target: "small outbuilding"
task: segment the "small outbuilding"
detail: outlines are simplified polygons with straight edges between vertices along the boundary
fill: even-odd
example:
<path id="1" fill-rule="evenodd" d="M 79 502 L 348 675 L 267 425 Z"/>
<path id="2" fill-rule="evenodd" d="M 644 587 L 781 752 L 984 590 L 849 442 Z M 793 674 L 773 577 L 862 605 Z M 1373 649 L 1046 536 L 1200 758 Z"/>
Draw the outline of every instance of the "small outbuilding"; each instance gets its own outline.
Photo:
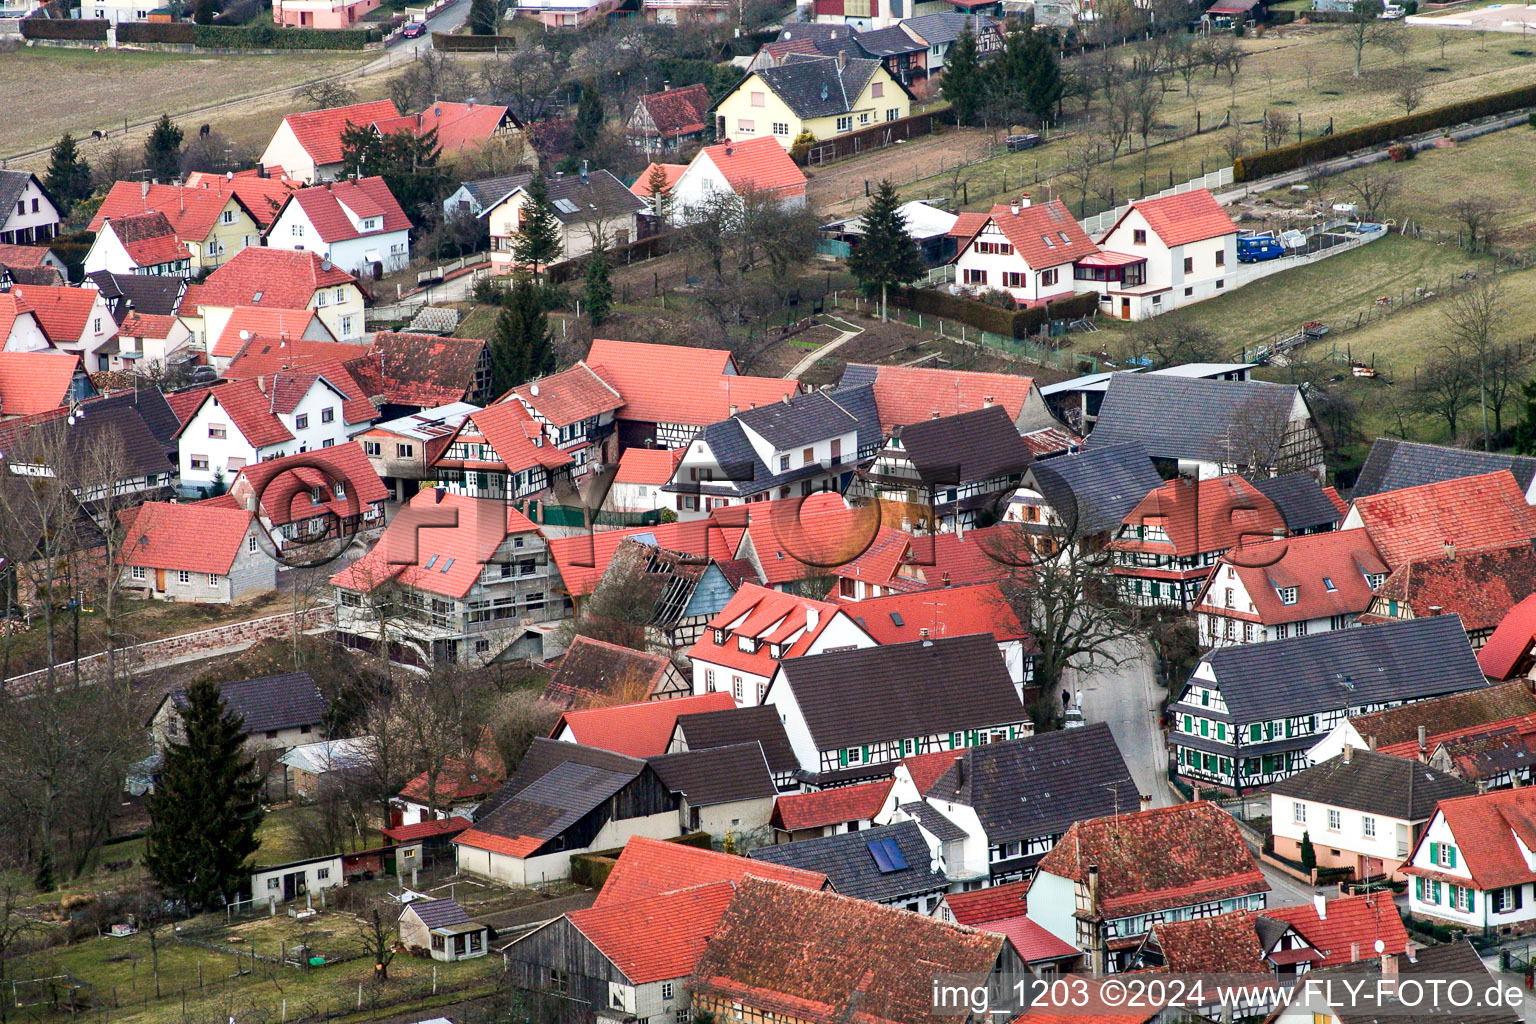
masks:
<path id="1" fill-rule="evenodd" d="M 426 950 L 435 961 L 455 961 L 484 956 L 489 950 L 490 930 L 488 925 L 474 921 L 454 899 L 416 900 L 407 905 L 399 920 L 399 939 L 408 950 Z"/>

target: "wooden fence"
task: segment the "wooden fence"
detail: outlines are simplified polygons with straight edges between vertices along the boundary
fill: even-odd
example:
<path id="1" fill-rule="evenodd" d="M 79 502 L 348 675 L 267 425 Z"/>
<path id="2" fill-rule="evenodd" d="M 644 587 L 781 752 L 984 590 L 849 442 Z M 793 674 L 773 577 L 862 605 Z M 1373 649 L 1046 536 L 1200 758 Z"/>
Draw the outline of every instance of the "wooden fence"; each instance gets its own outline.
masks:
<path id="1" fill-rule="evenodd" d="M 837 160 L 853 157 L 863 153 L 886 148 L 897 143 L 932 133 L 935 119 L 941 115 L 926 113 L 884 122 L 811 145 L 806 152 L 805 162 L 808 166 L 819 167 Z"/>

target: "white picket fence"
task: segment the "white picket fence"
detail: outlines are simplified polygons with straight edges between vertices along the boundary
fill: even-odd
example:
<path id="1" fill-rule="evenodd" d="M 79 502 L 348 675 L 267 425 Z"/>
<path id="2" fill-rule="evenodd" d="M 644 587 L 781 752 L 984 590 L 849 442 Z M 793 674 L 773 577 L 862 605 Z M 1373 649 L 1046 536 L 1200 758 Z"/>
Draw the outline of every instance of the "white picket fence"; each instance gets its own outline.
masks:
<path id="1" fill-rule="evenodd" d="M 1197 178 L 1168 188 L 1141 199 L 1154 199 L 1188 192 L 1200 189 L 1213 189 L 1232 184 L 1234 180 L 1232 166 L 1226 166 Z M 1127 203 L 1115 208 L 1084 219 L 1079 222 L 1089 236 L 1094 237 L 1111 227 L 1130 207 L 1132 203 Z"/>

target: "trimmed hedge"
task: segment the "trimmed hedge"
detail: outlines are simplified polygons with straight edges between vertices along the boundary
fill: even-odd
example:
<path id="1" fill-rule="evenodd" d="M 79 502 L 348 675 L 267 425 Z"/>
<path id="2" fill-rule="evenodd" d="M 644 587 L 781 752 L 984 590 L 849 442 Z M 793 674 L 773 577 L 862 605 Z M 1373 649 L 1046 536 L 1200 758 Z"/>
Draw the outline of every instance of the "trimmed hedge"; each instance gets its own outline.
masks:
<path id="1" fill-rule="evenodd" d="M 330 30 L 299 28 L 282 28 L 270 23 L 259 23 L 242 27 L 207 25 L 195 25 L 195 43 L 199 48 L 220 49 L 291 49 L 314 50 L 362 50 L 367 42 L 382 40 L 382 36 L 377 28 L 365 29 Z"/>
<path id="2" fill-rule="evenodd" d="M 1053 301 L 1048 304 L 1048 314 L 1051 319 L 1075 319 L 1093 315 L 1098 309 L 1099 297 L 1097 292 L 1085 292 L 1066 299 Z"/>
<path id="3" fill-rule="evenodd" d="M 1431 131 L 1536 104 L 1536 84 L 1533 84 L 1377 122 L 1238 158 L 1233 163 L 1234 180 L 1240 183 L 1296 169 L 1321 161 L 1334 158 L 1410 135 Z"/>
<path id="4" fill-rule="evenodd" d="M 196 38 L 195 25 L 188 23 L 123 22 L 118 25 L 117 33 L 119 42 L 180 44 L 184 45 L 195 44 Z"/>
<path id="5" fill-rule="evenodd" d="M 434 49 L 447 52 L 482 52 L 503 51 L 515 49 L 517 44 L 516 37 L 499 35 L 458 35 L 437 32 L 433 31 L 432 36 Z"/>
<path id="6" fill-rule="evenodd" d="M 21 32 L 24 38 L 89 41 L 106 41 L 110 22 L 104 20 L 59 20 L 40 18 L 26 18 L 21 23 Z"/>
<path id="7" fill-rule="evenodd" d="M 1046 306 L 1034 306 L 1017 310 L 1007 310 L 972 299 L 935 290 L 903 288 L 891 292 L 891 299 L 897 303 L 920 313 L 957 321 L 1007 338 L 1022 339 L 1038 333 L 1043 329 L 1048 319 L 1073 319 L 1092 314 L 1097 308 L 1097 294 L 1089 293 L 1051 302 Z"/>

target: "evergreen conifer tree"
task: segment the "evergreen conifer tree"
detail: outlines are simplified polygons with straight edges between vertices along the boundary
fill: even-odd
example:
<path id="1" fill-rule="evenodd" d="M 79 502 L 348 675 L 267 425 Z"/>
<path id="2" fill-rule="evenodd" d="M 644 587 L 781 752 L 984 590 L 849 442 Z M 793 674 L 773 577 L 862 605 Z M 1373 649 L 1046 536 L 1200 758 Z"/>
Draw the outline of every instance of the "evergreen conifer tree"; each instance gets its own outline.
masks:
<path id="1" fill-rule="evenodd" d="M 527 381 L 554 371 L 556 360 L 553 340 L 546 311 L 546 300 L 542 287 L 525 278 L 515 282 L 502 309 L 497 316 L 490 341 L 493 387 L 499 394 Z"/>
<path id="2" fill-rule="evenodd" d="M 602 100 L 595 83 L 592 79 L 587 79 L 583 84 L 574 125 L 574 146 L 579 151 L 588 150 L 596 144 L 600 135 L 604 119 L 604 110 Z"/>
<path id="3" fill-rule="evenodd" d="M 964 126 L 974 124 L 980 111 L 984 84 L 976 38 L 968 22 L 945 55 L 945 72 L 941 82 L 941 94 L 949 102 L 958 124 Z"/>
<path id="4" fill-rule="evenodd" d="M 81 154 L 71 134 L 66 132 L 53 147 L 44 181 L 45 188 L 64 206 L 63 212 L 67 213 L 74 203 L 89 196 L 91 192 L 91 167 Z"/>
<path id="5" fill-rule="evenodd" d="M 1029 32 L 1027 37 L 1028 69 L 1024 82 L 1023 94 L 1025 107 L 1038 123 L 1050 121 L 1063 95 L 1065 88 L 1055 50 L 1047 37 L 1038 32 Z"/>
<path id="6" fill-rule="evenodd" d="M 144 145 L 146 168 L 155 179 L 168 182 L 178 177 L 180 169 L 180 161 L 183 132 L 164 112 L 152 129 Z"/>
<path id="7" fill-rule="evenodd" d="M 498 0 L 472 0 L 468 20 L 472 35 L 494 35 L 498 26 L 499 17 Z"/>
<path id="8" fill-rule="evenodd" d="M 613 289 L 609 274 L 610 260 L 606 248 L 599 245 L 590 253 L 585 270 L 584 296 L 588 314 L 592 324 L 596 326 L 601 325 L 607 318 L 613 305 Z"/>
<path id="9" fill-rule="evenodd" d="M 670 222 L 673 200 L 668 185 L 666 172 L 660 164 L 654 164 L 647 180 L 646 191 L 651 207 L 651 214 L 661 222 Z"/>
<path id="10" fill-rule="evenodd" d="M 542 274 L 542 269 L 561 255 L 563 248 L 560 224 L 555 217 L 549 196 L 547 180 L 539 173 L 535 173 L 528 187 L 527 196 L 521 210 L 519 231 L 513 242 L 513 260 L 536 276 Z"/>
<path id="11" fill-rule="evenodd" d="M 250 877 L 247 862 L 261 845 L 255 834 L 263 815 L 259 800 L 261 784 L 255 761 L 245 755 L 241 722 L 230 713 L 215 684 L 202 679 L 187 688 L 182 716 L 184 740 L 171 742 L 164 751 L 164 766 L 149 804 L 151 822 L 145 855 L 146 866 L 167 895 L 185 900 L 192 908 L 219 906 L 235 895 Z"/>
<path id="12" fill-rule="evenodd" d="M 886 317 L 888 287 L 908 284 L 918 279 L 924 272 L 924 263 L 916 244 L 908 232 L 903 218 L 898 209 L 900 201 L 894 186 L 888 178 L 880 182 L 864 213 L 861 223 L 862 235 L 847 260 L 848 269 L 872 296 L 878 288 L 881 301 L 882 320 Z"/>

